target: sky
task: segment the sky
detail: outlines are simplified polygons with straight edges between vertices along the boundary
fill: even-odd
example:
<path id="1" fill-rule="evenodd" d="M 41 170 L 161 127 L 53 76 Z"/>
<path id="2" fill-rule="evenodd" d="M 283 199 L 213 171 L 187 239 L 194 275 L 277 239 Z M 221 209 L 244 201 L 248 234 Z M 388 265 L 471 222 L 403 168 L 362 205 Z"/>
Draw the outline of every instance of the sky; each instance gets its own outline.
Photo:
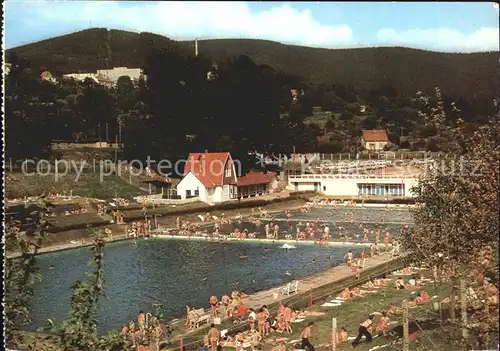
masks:
<path id="1" fill-rule="evenodd" d="M 470 52 L 499 50 L 499 6 L 492 2 L 328 2 L 158 2 L 66 1 L 6 0 L 5 5 L 5 49 L 93 27 L 127 30 L 135 32 L 153 32 L 178 40 L 218 38 L 247 38 L 273 40 L 286 44 L 327 48 L 344 48 L 378 46 L 402 46 L 448 52 Z"/>

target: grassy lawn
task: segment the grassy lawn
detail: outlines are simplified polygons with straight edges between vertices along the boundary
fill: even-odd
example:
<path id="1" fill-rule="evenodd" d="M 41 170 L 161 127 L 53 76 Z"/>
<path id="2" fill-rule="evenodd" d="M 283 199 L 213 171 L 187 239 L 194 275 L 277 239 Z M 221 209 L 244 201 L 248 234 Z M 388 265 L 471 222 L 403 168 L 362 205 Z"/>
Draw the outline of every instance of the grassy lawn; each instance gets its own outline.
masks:
<path id="1" fill-rule="evenodd" d="M 337 297 L 339 289 L 345 286 L 352 286 L 354 279 L 347 280 L 317 289 L 313 292 L 314 297 L 325 296 L 313 303 L 313 311 L 324 312 L 323 316 L 308 317 L 302 322 L 293 324 L 294 333 L 290 335 L 275 333 L 264 338 L 265 342 L 261 345 L 263 350 L 268 350 L 275 346 L 271 338 L 287 337 L 287 349 L 292 349 L 294 343 L 288 343 L 299 339 L 302 328 L 310 321 L 314 322 L 313 336 L 311 340 L 317 350 L 331 350 L 330 340 L 333 317 L 337 318 L 337 329 L 345 327 L 350 337 L 356 337 L 360 323 L 366 319 L 372 312 L 381 312 L 387 310 L 390 306 L 401 307 L 403 301 L 411 296 L 411 290 L 394 290 L 391 282 L 389 287 L 382 288 L 375 294 L 370 294 L 344 302 L 340 307 L 324 307 L 320 305 Z M 426 290 L 430 296 L 438 295 L 438 297 L 429 301 L 423 305 L 409 309 L 410 325 L 410 350 L 437 350 L 452 351 L 456 350 L 456 346 L 448 345 L 437 329 L 436 322 L 431 323 L 424 321 L 430 317 L 436 321 L 438 316 L 433 310 L 433 303 L 441 300 L 450 295 L 451 289 L 450 284 L 444 283 L 438 294 L 433 283 L 427 283 L 423 288 L 414 291 Z M 398 311 L 394 314 L 390 314 L 390 333 L 387 337 L 381 336 L 375 337 L 372 343 L 361 343 L 356 349 L 366 351 L 376 346 L 384 346 L 383 350 L 402 350 L 402 313 Z M 285 302 L 296 308 L 307 309 L 308 301 L 307 296 L 289 298 Z M 183 339 L 187 350 L 192 350 L 190 343 L 200 338 L 201 332 Z M 381 274 L 380 268 L 362 274 L 361 281 L 369 275 Z M 337 345 L 338 350 L 351 349 L 351 339 L 348 344 Z M 424 330 L 424 333 L 415 338 L 411 335 L 420 330 L 414 321 Z M 178 347 L 177 343 L 169 344 L 169 350 Z M 270 312 L 275 313 L 276 305 L 271 305 Z M 224 329 L 231 326 L 223 324 L 218 329 Z M 390 267 L 391 271 L 398 263 L 393 262 Z M 380 317 L 376 316 L 374 324 L 377 324 Z M 248 329 L 247 325 L 242 327 L 243 331 Z M 395 276 L 388 276 L 394 280 Z M 410 277 L 404 277 L 406 280 Z"/>
<path id="2" fill-rule="evenodd" d="M 350 287 L 365 281 L 371 276 L 381 276 L 387 271 L 384 265 L 361 271 L 360 280 L 356 280 L 353 276 L 339 280 L 333 283 L 324 285 L 313 290 L 313 311 L 329 312 L 319 305 L 336 298 L 338 292 L 347 286 Z M 284 303 L 288 304 L 294 308 L 302 310 L 308 309 L 309 303 L 309 293 L 306 292 L 283 299 Z M 207 331 L 205 327 L 196 331 L 184 336 L 184 343 L 186 350 L 190 350 L 194 349 L 197 343 Z M 230 323 L 226 321 L 219 326 L 219 330 L 230 329 L 231 335 L 238 330 L 248 330 L 248 324 L 241 324 L 235 327 Z M 319 318 L 308 317 L 306 322 L 323 320 L 331 329 L 331 318 L 326 315 Z M 389 270 L 398 269 L 402 267 L 402 260 L 394 260 L 389 263 Z M 297 339 L 301 329 L 305 323 L 296 323 L 293 328 L 298 332 L 293 335 L 290 340 Z M 268 305 L 269 311 L 274 314 L 277 310 L 277 302 Z M 179 350 L 179 342 L 172 342 L 167 348 Z M 176 330 L 174 334 L 184 333 L 183 329 Z M 286 336 L 281 334 L 276 334 L 273 336 Z M 337 310 L 332 310 L 331 313 L 339 312 Z M 362 321 L 357 321 L 358 325 Z M 315 346 L 320 344 L 316 342 Z"/>
<path id="3" fill-rule="evenodd" d="M 70 194 L 70 190 L 75 195 L 103 199 L 109 199 L 114 198 L 116 194 L 123 198 L 130 198 L 143 194 L 137 185 L 130 184 L 121 178 L 114 176 L 106 176 L 101 183 L 98 172 L 83 172 L 77 182 L 75 179 L 75 174 L 69 174 L 55 181 L 54 173 L 44 176 L 37 174 L 31 175 L 24 175 L 20 172 L 6 172 L 5 191 L 6 198 L 21 198 L 25 196 L 36 196 L 51 193 Z"/>

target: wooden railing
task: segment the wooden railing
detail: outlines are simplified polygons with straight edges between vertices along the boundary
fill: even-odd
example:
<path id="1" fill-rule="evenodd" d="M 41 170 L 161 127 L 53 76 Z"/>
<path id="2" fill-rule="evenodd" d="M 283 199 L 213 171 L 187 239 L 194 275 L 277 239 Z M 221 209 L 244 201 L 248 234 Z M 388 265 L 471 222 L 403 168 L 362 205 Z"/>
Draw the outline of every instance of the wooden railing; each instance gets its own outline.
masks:
<path id="1" fill-rule="evenodd" d="M 312 179 L 310 180 L 325 179 L 384 179 L 416 179 L 415 176 L 405 175 L 380 175 L 358 174 L 305 174 L 301 175 L 297 175 L 289 176 L 288 179 L 290 183 L 296 180 L 305 180 Z"/>

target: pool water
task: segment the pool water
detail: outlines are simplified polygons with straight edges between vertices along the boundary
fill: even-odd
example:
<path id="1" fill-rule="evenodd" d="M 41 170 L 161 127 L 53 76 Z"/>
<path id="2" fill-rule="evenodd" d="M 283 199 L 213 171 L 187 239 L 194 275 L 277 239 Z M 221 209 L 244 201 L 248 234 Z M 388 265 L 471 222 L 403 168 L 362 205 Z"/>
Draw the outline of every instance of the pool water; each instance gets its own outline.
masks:
<path id="1" fill-rule="evenodd" d="M 250 293 L 268 288 L 327 269 L 342 262 L 344 254 L 350 247 L 330 247 L 302 244 L 291 250 L 285 250 L 278 247 L 283 244 L 266 243 L 234 242 L 218 243 L 193 240 L 155 238 L 147 240 L 125 241 L 106 244 L 104 257 L 105 265 L 105 291 L 106 297 L 102 297 L 97 315 L 99 322 L 99 332 L 104 333 L 121 327 L 121 323 L 136 319 L 139 310 L 155 312 L 152 307 L 153 303 L 163 303 L 166 317 L 174 318 L 184 314 L 186 304 L 200 308 L 208 308 L 208 300 L 211 295 L 221 296 L 234 290 L 244 291 Z M 49 317 L 59 321 L 67 317 L 69 300 L 71 293 L 70 287 L 93 268 L 87 264 L 91 257 L 90 247 L 57 252 L 40 256 L 37 260 L 44 278 L 35 288 L 35 295 L 32 302 L 34 320 L 33 328 L 42 326 Z M 360 247 L 352 248 L 354 252 L 360 251 Z"/>
<path id="2" fill-rule="evenodd" d="M 399 209 L 390 211 L 386 211 L 382 208 L 346 208 L 340 207 L 320 208 L 313 208 L 307 213 L 292 212 L 292 216 L 287 220 L 284 211 L 270 215 L 268 219 L 261 220 L 262 224 L 258 226 L 251 222 L 247 221 L 233 221 L 230 225 L 222 225 L 220 233 L 229 233 L 237 229 L 241 231 L 247 229 L 249 233 L 256 233 L 257 238 L 265 238 L 265 230 L 264 225 L 270 222 L 272 231 L 272 226 L 276 223 L 279 227 L 280 237 L 283 239 L 285 234 L 291 234 L 295 238 L 297 225 L 303 231 L 307 222 L 315 222 L 316 226 L 328 225 L 332 236 L 332 240 L 341 241 L 345 240 L 340 235 L 339 227 L 342 227 L 342 233 L 347 233 L 354 241 L 361 241 L 363 238 L 363 228 L 376 231 L 377 230 L 383 231 L 387 228 L 391 232 L 391 237 L 395 237 L 399 235 L 401 231 L 403 220 L 408 225 L 413 224 L 411 214 L 408 209 Z M 211 224 L 206 226 L 208 232 L 213 232 L 213 227 Z M 370 241 L 375 241 L 375 236 L 370 233 L 368 237 Z M 354 235 L 359 235 L 359 238 L 356 240 Z M 383 241 L 383 233 L 379 238 Z M 360 229 L 360 223 L 364 225 Z"/>
<path id="3" fill-rule="evenodd" d="M 165 317 L 174 318 L 185 315 L 185 304 L 199 308 L 207 308 L 209 297 L 214 294 L 219 297 L 234 290 L 250 293 L 279 285 L 335 266 L 342 262 L 345 253 L 351 248 L 355 253 L 362 251 L 360 247 L 317 246 L 304 243 L 298 244 L 296 249 L 285 250 L 278 247 L 283 243 L 241 242 L 231 242 L 219 243 L 195 240 L 152 238 L 148 240 L 125 241 L 106 244 L 104 257 L 105 267 L 105 296 L 100 301 L 97 316 L 99 334 L 122 328 L 120 324 L 136 319 L 139 311 L 154 312 L 153 303 L 160 303 L 164 305 Z M 48 317 L 60 321 L 67 317 L 72 285 L 93 268 L 87 264 L 91 257 L 91 252 L 89 247 L 45 254 L 36 258 L 44 279 L 35 286 L 32 302 L 33 328 L 44 325 Z M 339 239 L 335 228 L 342 225 L 348 233 L 359 234 L 359 223 L 370 229 L 383 229 L 387 227 L 391 230 L 391 235 L 398 235 L 403 217 L 411 227 L 411 213 L 407 210 L 395 210 L 388 212 L 382 209 L 362 208 L 351 209 L 338 207 L 334 208 L 315 208 L 306 214 L 294 212 L 290 222 L 276 221 L 282 231 L 288 230 L 291 223 L 295 234 L 295 225 L 318 219 L 322 223 L 329 223 L 333 239 Z M 226 229 L 231 232 L 235 228 L 252 230 L 256 227 L 250 222 L 234 222 Z M 273 215 L 275 219 L 284 219 L 284 212 Z M 256 230 L 264 237 L 264 224 Z"/>

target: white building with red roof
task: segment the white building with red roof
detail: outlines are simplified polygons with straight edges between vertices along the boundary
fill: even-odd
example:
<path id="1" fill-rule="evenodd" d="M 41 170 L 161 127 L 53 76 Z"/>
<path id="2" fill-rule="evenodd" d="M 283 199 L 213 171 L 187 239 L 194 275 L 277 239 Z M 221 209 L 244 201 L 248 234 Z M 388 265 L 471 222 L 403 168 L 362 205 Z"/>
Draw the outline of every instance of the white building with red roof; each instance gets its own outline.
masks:
<path id="1" fill-rule="evenodd" d="M 230 153 L 226 152 L 220 153 L 190 153 L 184 168 L 184 177 L 177 186 L 177 194 L 183 199 L 194 197 L 199 197 L 201 201 L 208 203 L 219 203 L 231 200 L 237 198 L 237 177 L 236 168 Z"/>
<path id="2" fill-rule="evenodd" d="M 206 153 L 190 153 L 186 162 L 184 169 L 184 176 L 177 186 L 177 193 L 183 200 L 189 198 L 197 197 L 202 201 L 208 203 L 219 203 L 236 199 L 267 194 L 277 187 L 276 172 L 266 172 L 251 171 L 242 177 L 238 177 L 239 169 L 240 164 L 232 159 L 231 155 L 227 152 L 219 153 Z"/>
<path id="3" fill-rule="evenodd" d="M 367 150 L 372 150 L 376 151 L 383 150 L 385 146 L 389 145 L 389 140 L 387 134 L 385 130 L 362 130 L 362 139 L 363 147 Z"/>
<path id="4" fill-rule="evenodd" d="M 237 178 L 238 192 L 238 197 L 249 197 L 263 195 L 269 193 L 273 191 L 277 188 L 277 172 L 262 172 L 251 170 L 244 176 Z"/>

